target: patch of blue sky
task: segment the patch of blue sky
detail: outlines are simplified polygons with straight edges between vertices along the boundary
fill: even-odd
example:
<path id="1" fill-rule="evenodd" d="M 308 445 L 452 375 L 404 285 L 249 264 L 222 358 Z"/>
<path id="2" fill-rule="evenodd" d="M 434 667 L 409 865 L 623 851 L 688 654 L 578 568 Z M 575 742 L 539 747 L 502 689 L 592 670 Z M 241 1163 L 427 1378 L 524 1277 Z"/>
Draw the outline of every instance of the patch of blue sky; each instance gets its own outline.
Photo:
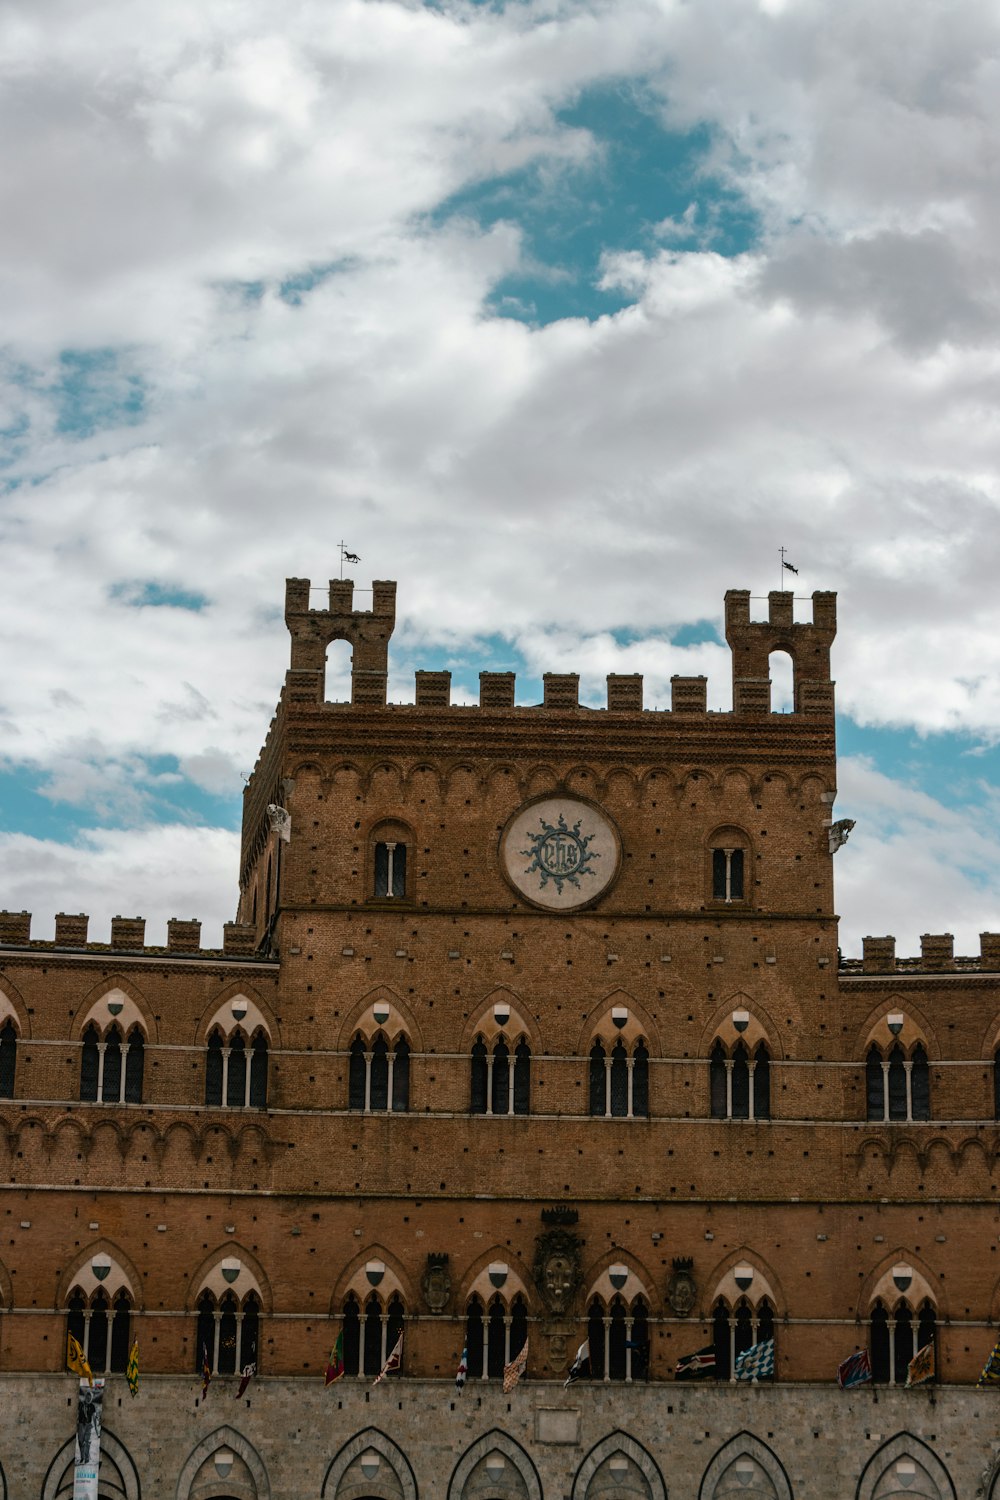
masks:
<path id="1" fill-rule="evenodd" d="M 863 756 L 869 759 L 878 771 L 909 788 L 924 792 L 945 806 L 954 809 L 967 809 L 996 798 L 1000 780 L 1000 745 L 990 745 L 970 735 L 948 732 L 921 735 L 910 729 L 861 726 L 847 716 L 837 715 L 838 752 L 840 756 Z"/>
<path id="2" fill-rule="evenodd" d="M 149 580 L 122 580 L 110 586 L 108 593 L 110 598 L 134 608 L 153 607 L 167 607 L 199 612 L 207 607 L 210 601 L 204 594 Z"/>
<path id="3" fill-rule="evenodd" d="M 99 431 L 138 423 L 146 413 L 146 387 L 140 376 L 127 367 L 127 353 L 108 348 L 91 350 L 64 349 L 59 356 L 57 375 L 50 389 L 54 404 L 56 429 L 61 435 L 81 439 L 89 438 Z"/>
<path id="4" fill-rule="evenodd" d="M 485 229 L 501 221 L 517 223 L 523 236 L 521 269 L 498 282 L 488 303 L 491 312 L 538 326 L 567 317 L 595 318 L 620 310 L 634 299 L 628 289 L 600 287 L 603 255 L 637 250 L 650 255 L 662 248 L 707 249 L 732 257 L 757 243 L 760 222 L 749 205 L 708 170 L 713 137 L 707 127 L 673 133 L 662 126 L 658 101 L 634 81 L 594 86 L 555 116 L 561 128 L 589 133 L 595 146 L 583 161 L 556 161 L 550 157 L 515 172 L 469 186 L 443 202 L 432 217 L 436 225 L 456 216 L 471 219 Z"/>
<path id="5" fill-rule="evenodd" d="M 0 830 L 6 833 L 23 833 L 39 839 L 71 844 L 86 829 L 154 824 L 177 824 L 239 830 L 242 816 L 242 785 L 234 786 L 231 795 L 212 794 L 179 774 L 173 757 L 152 757 L 144 763 L 148 778 L 129 778 L 122 784 L 120 801 L 111 785 L 98 797 L 83 795 L 76 801 L 63 794 L 52 796 L 52 773 L 32 767 L 14 766 L 0 770 Z"/>
<path id="6" fill-rule="evenodd" d="M 291 305 L 300 306 L 310 292 L 335 276 L 356 268 L 360 262 L 355 258 L 342 258 L 331 262 L 310 266 L 283 279 L 278 288 L 278 293 L 282 300 Z"/>

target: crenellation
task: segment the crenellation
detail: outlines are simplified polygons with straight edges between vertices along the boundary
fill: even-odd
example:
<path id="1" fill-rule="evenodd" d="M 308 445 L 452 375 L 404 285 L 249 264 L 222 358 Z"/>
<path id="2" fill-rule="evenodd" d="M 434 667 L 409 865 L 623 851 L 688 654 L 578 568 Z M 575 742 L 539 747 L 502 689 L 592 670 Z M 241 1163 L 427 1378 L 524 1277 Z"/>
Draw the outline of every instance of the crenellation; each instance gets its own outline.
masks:
<path id="1" fill-rule="evenodd" d="M 188 953 L 201 951 L 201 920 L 171 918 L 167 925 L 167 951 Z"/>
<path id="2" fill-rule="evenodd" d="M 671 710 L 675 713 L 692 714 L 696 713 L 703 714 L 707 712 L 707 678 L 703 676 L 685 676 L 673 675 L 671 679 Z"/>
<path id="3" fill-rule="evenodd" d="M 119 915 L 111 919 L 111 949 L 135 951 L 141 950 L 145 943 L 145 917 L 126 918 Z"/>
<path id="4" fill-rule="evenodd" d="M 0 943 L 7 945 L 27 945 L 30 940 L 30 935 L 32 914 L 26 911 L 14 912 L 6 911 L 0 911 Z"/>
<path id="5" fill-rule="evenodd" d="M 479 706 L 485 708 L 513 708 L 515 703 L 515 672 L 480 671 L 479 675 L 480 689 Z"/>
<path id="6" fill-rule="evenodd" d="M 579 707 L 579 673 L 544 673 L 543 678 L 543 704 L 546 709 L 573 709 Z"/>
<path id="7" fill-rule="evenodd" d="M 1000 971 L 1000 933 L 994 932 L 981 932 L 980 937 L 980 957 L 981 967 L 985 970 Z"/>
<path id="8" fill-rule="evenodd" d="M 446 708 L 450 707 L 451 685 L 451 671 L 426 671 L 418 670 L 415 674 L 415 703 L 417 707 L 435 707 Z"/>
<path id="9" fill-rule="evenodd" d="M 83 949 L 87 946 L 88 938 L 89 916 L 85 914 L 69 914 L 60 912 L 55 915 L 55 946 Z"/>
<path id="10" fill-rule="evenodd" d="M 643 675 L 638 673 L 628 674 L 608 673 L 607 678 L 607 709 L 613 712 L 641 712 L 643 708 Z"/>
<path id="11" fill-rule="evenodd" d="M 920 939 L 921 947 L 921 960 L 924 967 L 931 970 L 945 970 L 954 968 L 954 939 L 952 934 L 923 934 Z"/>
<path id="12" fill-rule="evenodd" d="M 896 963 L 896 940 L 894 936 L 864 936 L 863 941 L 863 969 L 865 973 L 892 971 Z"/>

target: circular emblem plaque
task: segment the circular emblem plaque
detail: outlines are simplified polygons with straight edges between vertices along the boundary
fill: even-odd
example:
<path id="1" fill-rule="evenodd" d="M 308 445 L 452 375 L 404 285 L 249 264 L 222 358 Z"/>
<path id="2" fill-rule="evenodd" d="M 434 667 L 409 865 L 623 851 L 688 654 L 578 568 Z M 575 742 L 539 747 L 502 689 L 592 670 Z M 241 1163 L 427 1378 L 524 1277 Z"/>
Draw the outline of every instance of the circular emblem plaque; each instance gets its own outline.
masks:
<path id="1" fill-rule="evenodd" d="M 592 903 L 608 888 L 618 871 L 620 852 L 618 834 L 609 819 L 597 808 L 578 799 L 564 796 L 551 796 L 532 803 L 515 814 L 502 834 L 500 850 L 502 868 L 513 887 L 530 903 L 549 910 L 572 910 Z"/>

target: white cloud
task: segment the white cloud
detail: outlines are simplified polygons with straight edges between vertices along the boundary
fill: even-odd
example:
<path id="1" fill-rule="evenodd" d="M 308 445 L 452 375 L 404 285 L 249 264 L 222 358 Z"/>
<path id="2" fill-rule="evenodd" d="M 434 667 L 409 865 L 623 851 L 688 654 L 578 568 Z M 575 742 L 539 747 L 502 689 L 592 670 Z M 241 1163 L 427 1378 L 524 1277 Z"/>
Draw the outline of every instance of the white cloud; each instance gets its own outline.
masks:
<path id="1" fill-rule="evenodd" d="M 838 701 L 862 722 L 1000 735 L 1000 645 L 993 560 L 998 540 L 996 89 L 999 21 L 986 0 L 766 4 L 564 0 L 492 7 L 262 1 L 152 7 L 125 0 L 89 5 L 9 4 L 0 23 L 0 126 L 8 143 L 0 308 L 9 349 L 0 374 L 0 420 L 15 456 L 3 524 L 8 651 L 0 709 L 5 754 L 53 776 L 47 793 L 143 824 L 150 804 L 144 758 L 172 755 L 197 786 L 218 793 L 253 763 L 288 660 L 280 597 L 284 575 L 336 573 L 340 537 L 363 556 L 356 576 L 400 579 L 399 658 L 499 631 L 515 641 L 534 670 L 579 670 L 591 695 L 607 670 L 644 670 L 648 702 L 666 703 L 671 672 L 707 671 L 710 703 L 725 702 L 730 670 L 720 647 L 669 648 L 672 627 L 720 613 L 726 587 L 773 588 L 781 543 L 800 566 L 800 588 L 839 588 Z M 433 217 L 455 191 L 533 161 L 551 174 L 601 156 L 601 139 L 556 117 L 585 87 L 617 77 L 658 98 L 670 126 L 706 128 L 712 168 L 761 217 L 761 239 L 742 257 L 634 244 L 606 254 L 599 274 L 632 303 L 617 315 L 532 328 L 485 311 L 502 278 L 530 266 L 512 187 L 509 221 L 484 230 L 470 217 Z M 75 345 L 116 351 L 110 399 L 142 380 L 144 411 L 79 441 L 59 426 L 59 350 Z M 148 580 L 206 596 L 203 610 L 139 606 L 115 589 Z M 653 237 L 712 225 L 719 206 L 709 177 L 678 224 L 651 212 Z M 949 875 L 978 911 L 986 896 L 949 843 Z M 306 277 L 298 306 L 278 294 L 290 277 Z M 609 632 L 625 626 L 650 638 L 621 648 Z M 837 867 L 861 866 L 862 829 Z M 347 696 L 341 652 L 329 694 Z M 937 848 L 947 824 L 928 821 Z"/>
<path id="2" fill-rule="evenodd" d="M 166 943 L 166 921 L 172 917 L 201 919 L 203 947 L 222 947 L 222 923 L 235 919 L 239 837 L 224 830 L 165 825 L 130 831 L 96 830 L 85 833 L 73 845 L 19 835 L 0 835 L 0 908 L 33 912 L 32 937 L 52 940 L 55 912 L 86 912 L 90 915 L 89 938 L 95 942 L 109 942 L 112 915 L 147 917 L 146 942 L 152 946 Z"/>
<path id="3" fill-rule="evenodd" d="M 972 807 L 949 808 L 930 796 L 882 774 L 864 757 L 843 757 L 840 762 L 837 816 L 853 816 L 858 822 L 847 843 L 834 857 L 838 910 L 842 913 L 841 944 L 846 955 L 860 956 L 863 935 L 896 935 L 898 956 L 919 956 L 921 933 L 953 933 L 956 954 L 978 956 L 980 932 L 1000 929 L 1000 873 L 995 856 L 1000 835 L 1000 804 L 994 795 Z"/>

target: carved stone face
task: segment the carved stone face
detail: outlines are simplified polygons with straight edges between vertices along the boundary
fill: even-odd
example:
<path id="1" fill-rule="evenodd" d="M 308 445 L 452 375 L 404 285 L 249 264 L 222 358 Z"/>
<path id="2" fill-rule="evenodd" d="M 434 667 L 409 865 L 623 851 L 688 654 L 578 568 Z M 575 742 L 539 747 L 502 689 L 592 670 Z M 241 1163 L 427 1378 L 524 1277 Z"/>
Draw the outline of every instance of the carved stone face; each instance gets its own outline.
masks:
<path id="1" fill-rule="evenodd" d="M 546 1300 L 553 1312 L 560 1313 L 566 1310 L 573 1290 L 573 1264 L 569 1257 L 558 1252 L 549 1256 L 545 1263 L 543 1275 Z"/>

